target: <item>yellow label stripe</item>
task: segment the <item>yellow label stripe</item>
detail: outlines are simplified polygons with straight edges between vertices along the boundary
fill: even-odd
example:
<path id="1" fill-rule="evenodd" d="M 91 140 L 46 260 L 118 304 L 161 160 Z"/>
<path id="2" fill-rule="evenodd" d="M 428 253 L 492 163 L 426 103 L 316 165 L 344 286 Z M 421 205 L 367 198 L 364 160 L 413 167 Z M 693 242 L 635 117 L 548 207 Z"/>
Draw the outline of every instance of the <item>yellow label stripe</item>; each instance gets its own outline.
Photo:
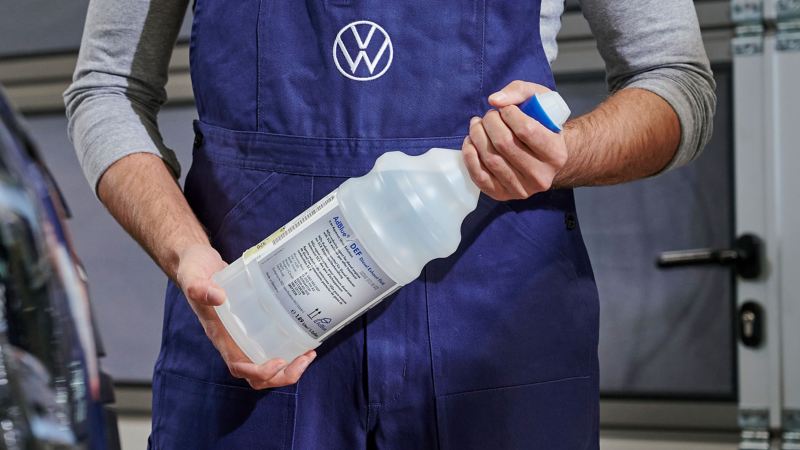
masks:
<path id="1" fill-rule="evenodd" d="M 271 234 L 266 238 L 243 253 L 243 259 L 248 260 L 253 256 L 259 251 L 264 248 L 269 244 L 276 238 L 285 231 L 285 225 Z"/>

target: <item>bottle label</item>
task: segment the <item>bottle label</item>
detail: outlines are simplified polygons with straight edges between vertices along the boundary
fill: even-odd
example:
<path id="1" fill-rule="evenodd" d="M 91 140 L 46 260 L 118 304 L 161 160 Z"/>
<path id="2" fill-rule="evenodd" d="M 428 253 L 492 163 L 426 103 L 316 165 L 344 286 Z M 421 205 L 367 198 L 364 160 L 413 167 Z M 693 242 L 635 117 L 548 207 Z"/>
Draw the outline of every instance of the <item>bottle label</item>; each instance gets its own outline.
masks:
<path id="1" fill-rule="evenodd" d="M 373 304 L 395 291 L 399 286 L 376 263 L 363 247 L 342 214 L 334 191 L 311 207 L 295 219 L 249 250 L 244 254 L 245 264 L 255 259 L 262 275 L 282 305 L 299 326 L 315 339 L 323 339 L 327 333 L 339 328 Z"/>

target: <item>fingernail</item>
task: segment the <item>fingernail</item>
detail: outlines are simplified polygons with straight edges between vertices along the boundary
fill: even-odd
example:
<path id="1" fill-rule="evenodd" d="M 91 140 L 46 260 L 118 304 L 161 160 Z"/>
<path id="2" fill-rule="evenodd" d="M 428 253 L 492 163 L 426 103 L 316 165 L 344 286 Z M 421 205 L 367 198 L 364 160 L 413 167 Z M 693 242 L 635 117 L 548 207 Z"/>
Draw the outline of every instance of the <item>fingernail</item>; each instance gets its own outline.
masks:
<path id="1" fill-rule="evenodd" d="M 476 123 L 481 120 L 480 117 L 475 116 L 470 119 L 470 125 L 472 125 Z"/>
<path id="2" fill-rule="evenodd" d="M 309 366 L 313 359 L 314 358 L 306 358 L 300 365 L 300 369 L 303 371 Z"/>
<path id="3" fill-rule="evenodd" d="M 499 92 L 494 93 L 489 96 L 489 100 L 494 102 L 498 102 L 504 100 L 507 96 L 507 94 L 501 91 L 497 91 Z"/>

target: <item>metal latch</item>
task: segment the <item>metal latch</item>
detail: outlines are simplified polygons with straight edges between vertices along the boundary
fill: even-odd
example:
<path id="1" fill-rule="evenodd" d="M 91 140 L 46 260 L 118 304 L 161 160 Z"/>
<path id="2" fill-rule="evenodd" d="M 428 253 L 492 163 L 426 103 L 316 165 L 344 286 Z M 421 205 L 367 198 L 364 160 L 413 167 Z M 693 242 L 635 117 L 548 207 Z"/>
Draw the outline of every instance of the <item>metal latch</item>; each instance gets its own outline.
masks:
<path id="1" fill-rule="evenodd" d="M 734 266 L 738 275 L 746 279 L 757 278 L 762 272 L 762 247 L 760 239 L 750 234 L 745 234 L 738 238 L 731 249 L 713 249 L 707 248 L 664 252 L 659 255 L 656 263 L 659 268 L 667 268 L 697 265 L 729 265 Z"/>
<path id="2" fill-rule="evenodd" d="M 763 308 L 757 303 L 753 301 L 747 301 L 740 306 L 739 313 L 739 337 L 743 345 L 754 348 L 760 346 L 763 339 L 764 319 L 764 315 Z"/>

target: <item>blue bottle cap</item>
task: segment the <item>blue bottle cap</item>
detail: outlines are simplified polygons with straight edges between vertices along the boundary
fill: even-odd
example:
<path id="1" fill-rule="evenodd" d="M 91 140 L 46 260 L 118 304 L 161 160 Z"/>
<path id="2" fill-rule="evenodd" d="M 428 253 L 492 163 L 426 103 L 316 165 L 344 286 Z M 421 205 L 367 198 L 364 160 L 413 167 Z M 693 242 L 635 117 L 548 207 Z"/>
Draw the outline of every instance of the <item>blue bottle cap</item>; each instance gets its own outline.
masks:
<path id="1" fill-rule="evenodd" d="M 520 109 L 525 113 L 536 120 L 544 126 L 555 133 L 559 133 L 562 129 L 571 112 L 563 98 L 555 91 L 536 94 L 524 103 L 520 105 Z"/>

